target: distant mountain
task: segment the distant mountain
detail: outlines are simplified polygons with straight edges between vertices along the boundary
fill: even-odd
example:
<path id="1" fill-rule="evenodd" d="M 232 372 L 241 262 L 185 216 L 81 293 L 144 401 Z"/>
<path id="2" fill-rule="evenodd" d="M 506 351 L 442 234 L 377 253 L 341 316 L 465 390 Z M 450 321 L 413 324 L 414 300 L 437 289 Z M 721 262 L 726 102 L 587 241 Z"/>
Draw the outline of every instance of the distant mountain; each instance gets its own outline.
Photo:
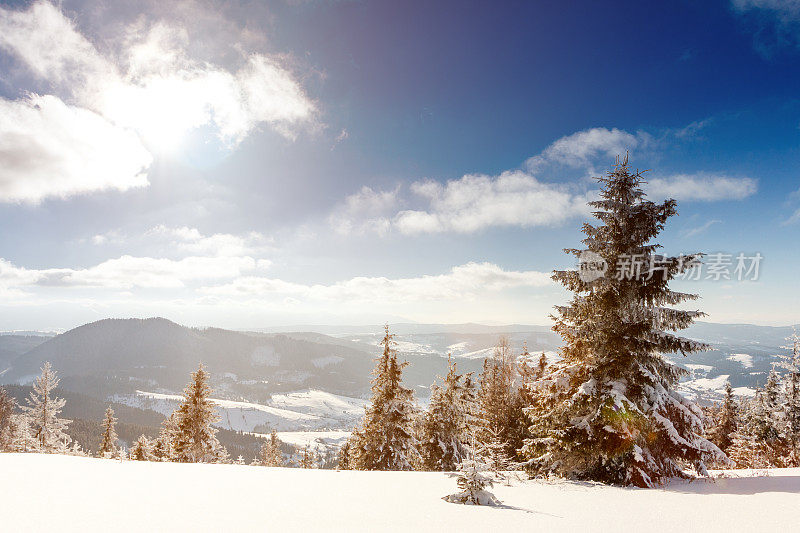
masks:
<path id="1" fill-rule="evenodd" d="M 179 392 L 188 380 L 189 373 L 197 368 L 198 362 L 203 362 L 218 381 L 217 386 L 234 397 L 261 389 L 263 393 L 311 388 L 323 388 L 330 391 L 367 391 L 373 355 L 352 347 L 344 346 L 339 342 L 325 343 L 323 338 L 313 342 L 284 335 L 237 332 L 213 328 L 203 329 L 188 328 L 162 318 L 146 319 L 108 319 L 84 325 L 52 338 L 13 360 L 10 370 L 0 378 L 4 382 L 26 382 L 36 375 L 44 361 L 50 361 L 62 377 L 62 385 L 77 390 L 89 390 L 98 395 L 132 391 L 139 388 Z"/>
<path id="2" fill-rule="evenodd" d="M 0 383 L 28 383 L 46 360 L 51 362 L 62 378 L 62 388 L 87 394 L 104 401 L 117 395 L 136 395 L 137 390 L 160 394 L 179 394 L 201 360 L 212 374 L 216 398 L 269 405 L 273 394 L 317 390 L 353 398 L 363 397 L 368 393 L 375 356 L 379 356 L 383 326 L 309 327 L 322 331 L 260 332 L 233 331 L 214 328 L 188 328 L 162 318 L 144 319 L 109 319 L 87 324 L 51 338 L 0 335 Z M 459 371 L 477 373 L 502 334 L 507 337 L 517 354 L 525 343 L 531 353 L 545 352 L 550 360 L 557 358 L 561 339 L 546 326 L 517 325 L 487 326 L 476 324 L 393 324 L 398 351 L 409 363 L 404 372 L 405 385 L 412 387 L 421 399 L 428 397 L 432 380 L 446 373 L 448 353 L 458 362 Z M 766 375 L 792 330 L 788 327 L 716 324 L 700 322 L 682 334 L 710 343 L 712 350 L 684 357 L 672 354 L 667 357 L 692 373 L 683 385 L 684 392 L 698 398 L 715 398 L 727 379 L 743 395 L 765 382 Z"/>
<path id="3" fill-rule="evenodd" d="M 7 371 L 11 365 L 18 357 L 22 355 L 48 340 L 49 336 L 37 335 L 4 334 L 0 336 L 0 375 Z"/>

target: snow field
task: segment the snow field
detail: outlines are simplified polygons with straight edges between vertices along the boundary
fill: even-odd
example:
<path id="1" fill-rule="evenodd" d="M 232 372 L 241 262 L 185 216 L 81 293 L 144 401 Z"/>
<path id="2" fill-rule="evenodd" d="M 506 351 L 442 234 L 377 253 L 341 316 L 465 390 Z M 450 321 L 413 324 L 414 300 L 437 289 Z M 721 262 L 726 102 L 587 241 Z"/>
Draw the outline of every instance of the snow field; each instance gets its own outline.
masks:
<path id="1" fill-rule="evenodd" d="M 548 531 L 794 531 L 800 518 L 800 468 L 765 471 L 729 471 L 716 480 L 676 481 L 661 489 L 636 489 L 560 481 L 514 481 L 510 487 L 498 483 L 491 491 L 501 500 L 503 507 L 479 507 L 450 504 L 440 498 L 457 491 L 454 479 L 443 473 L 330 471 L 240 466 L 134 462 L 39 454 L 0 454 L 3 482 L 0 486 L 0 529 L 7 531 L 230 531 L 263 530 L 292 531 Z"/>

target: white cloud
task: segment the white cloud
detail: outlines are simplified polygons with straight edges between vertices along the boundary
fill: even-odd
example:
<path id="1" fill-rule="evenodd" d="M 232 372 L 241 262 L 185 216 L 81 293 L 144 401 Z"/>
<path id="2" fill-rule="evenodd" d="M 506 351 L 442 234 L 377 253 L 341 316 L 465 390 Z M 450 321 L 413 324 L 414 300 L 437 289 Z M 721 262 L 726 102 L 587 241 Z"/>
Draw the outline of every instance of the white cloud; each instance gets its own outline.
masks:
<path id="1" fill-rule="evenodd" d="M 540 182 L 532 176 L 521 171 L 507 171 L 496 177 L 481 175 L 468 175 L 456 180 L 452 180 L 443 185 L 432 181 L 418 182 L 412 185 L 412 191 L 427 200 L 430 206 L 425 210 L 408 210 L 399 212 L 394 220 L 394 224 L 399 231 L 407 234 L 444 232 L 471 233 L 491 227 L 527 227 L 557 224 L 576 216 L 587 214 L 586 195 L 575 195 L 562 186 Z"/>
<path id="2" fill-rule="evenodd" d="M 645 189 L 651 199 L 670 198 L 685 202 L 702 201 L 742 200 L 756 193 L 757 189 L 757 180 L 745 177 L 737 178 L 721 175 L 699 173 L 697 174 L 680 174 L 664 178 L 657 178 L 649 179 Z"/>
<path id="3" fill-rule="evenodd" d="M 364 185 L 357 193 L 347 196 L 341 204 L 335 208 L 327 220 L 335 231 L 341 234 L 363 234 L 367 232 L 373 232 L 384 235 L 391 227 L 391 222 L 388 217 L 396 210 L 399 202 L 399 187 L 389 191 L 376 191 L 370 187 Z"/>
<path id="4" fill-rule="evenodd" d="M 56 93 L 52 96 L 34 97 L 66 102 L 63 106 L 82 118 L 100 115 L 113 141 L 125 137 L 132 143 L 137 133 L 150 151 L 175 148 L 190 130 L 207 125 L 215 127 L 221 141 L 233 147 L 264 123 L 291 140 L 300 129 L 315 124 L 316 108 L 292 73 L 277 58 L 249 50 L 235 41 L 227 44 L 238 59 L 225 66 L 195 59 L 189 51 L 195 48 L 185 28 L 161 21 L 149 22 L 144 18 L 123 28 L 115 38 L 121 42 L 120 52 L 112 53 L 107 42 L 103 53 L 53 4 L 40 0 L 22 12 L 0 7 L 0 48 L 11 55 Z M 144 156 L 141 142 L 120 158 L 105 155 L 104 151 L 88 149 L 95 139 L 79 137 L 89 133 L 76 127 L 74 133 L 62 123 L 54 127 L 67 139 L 61 139 L 58 157 L 31 140 L 40 133 L 39 123 L 19 120 L 20 109 L 32 106 L 29 99 L 4 103 L 0 113 L 0 123 L 16 120 L 13 131 L 5 133 L 4 143 L 13 147 L 23 144 L 28 160 L 47 162 L 53 182 L 53 187 L 30 186 L 20 182 L 21 174 L 1 171 L 7 189 L 25 191 L 0 196 L 0 200 L 38 201 L 47 196 L 65 197 L 73 194 L 111 188 L 126 190 L 133 183 L 146 186 L 145 172 L 150 163 L 150 155 Z M 76 165 L 110 175 L 104 180 L 75 174 Z M 112 153 L 116 157 L 125 146 L 116 144 Z M 3 152 L 0 156 L 12 160 L 15 154 Z M 79 147 L 69 158 L 64 153 Z M 145 164 L 132 168 L 131 161 Z M 59 161 L 65 161 L 65 168 L 58 166 Z M 49 175 L 41 173 L 39 181 Z"/>
<path id="5" fill-rule="evenodd" d="M 616 128 L 610 129 L 598 127 L 580 131 L 558 139 L 546 148 L 542 153 L 527 160 L 526 167 L 533 172 L 539 170 L 547 164 L 558 164 L 578 168 L 593 169 L 596 159 L 602 156 L 612 162 L 616 156 L 624 156 L 627 151 L 632 151 L 638 147 L 647 144 L 650 140 L 650 135 L 640 132 L 635 135 Z"/>
<path id="6" fill-rule="evenodd" d="M 551 284 L 550 274 L 533 271 L 507 271 L 494 264 L 485 262 L 467 264 L 454 267 L 448 273 L 439 275 L 426 275 L 414 278 L 391 279 L 383 277 L 358 277 L 328 285 L 309 285 L 262 277 L 243 277 L 225 285 L 204 287 L 201 292 L 216 296 L 256 296 L 267 298 L 278 296 L 314 300 L 323 300 L 339 302 L 355 302 L 449 300 L 471 299 L 484 292 L 493 292 L 522 287 L 543 287 Z"/>
<path id="7" fill-rule="evenodd" d="M 153 159 L 134 133 L 114 126 L 101 116 L 89 110 L 67 105 L 55 96 L 30 95 L 24 99 L 12 101 L 0 99 L 0 201 L 20 201 L 37 202 L 46 197 L 64 197 L 88 192 L 113 189 L 122 191 L 148 185 L 146 170 Z"/>
<path id="8" fill-rule="evenodd" d="M 241 256 L 257 253 L 266 249 L 268 242 L 265 236 L 257 232 L 252 232 L 242 235 L 238 235 L 223 233 L 217 233 L 210 235 L 204 235 L 197 229 L 184 226 L 175 228 L 160 225 L 153 228 L 146 233 L 150 236 L 166 237 L 171 245 L 179 251 L 202 256 Z"/>
<path id="9" fill-rule="evenodd" d="M 188 257 L 178 260 L 124 255 L 118 258 L 108 260 L 91 267 L 79 269 L 66 268 L 28 269 L 16 266 L 0 257 L 0 287 L 11 289 L 40 286 L 51 287 L 91 287 L 111 289 L 150 288 L 183 288 L 186 282 L 202 280 L 221 279 L 232 279 L 253 271 L 263 266 L 250 257 L 231 257 L 227 256 L 213 257 Z"/>
<path id="10" fill-rule="evenodd" d="M 630 133 L 620 129 L 593 128 L 560 138 L 525 163 L 527 170 L 508 170 L 496 176 L 471 174 L 443 183 L 432 180 L 416 181 L 409 186 L 411 196 L 401 194 L 402 188 L 382 192 L 366 187 L 335 208 L 328 222 L 341 234 L 374 232 L 384 236 L 392 229 L 408 235 L 427 233 L 475 233 L 491 227 L 529 227 L 558 225 L 576 217 L 589 216 L 592 209 L 586 204 L 598 194 L 586 180 L 564 184 L 545 181 L 537 177 L 540 173 L 549 174 L 556 167 L 578 168 L 590 174 L 596 174 L 594 168 L 602 162 L 607 167 L 618 156 L 633 148 L 653 150 L 671 140 L 693 137 L 708 121 L 694 123 L 682 129 L 668 131 L 658 139 L 646 132 Z M 741 200 L 755 194 L 758 182 L 751 178 L 736 178 L 718 174 L 696 173 L 649 179 L 645 189 L 654 199 L 669 197 L 688 202 L 699 201 Z"/>

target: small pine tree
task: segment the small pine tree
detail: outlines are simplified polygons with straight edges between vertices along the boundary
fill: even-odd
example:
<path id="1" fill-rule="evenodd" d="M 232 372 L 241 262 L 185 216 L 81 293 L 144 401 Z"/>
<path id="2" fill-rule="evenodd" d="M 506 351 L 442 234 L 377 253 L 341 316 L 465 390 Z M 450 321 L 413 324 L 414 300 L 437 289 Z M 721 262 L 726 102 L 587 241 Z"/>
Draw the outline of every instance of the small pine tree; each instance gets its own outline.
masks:
<path id="1" fill-rule="evenodd" d="M 702 410 L 674 390 L 683 371 L 665 360 L 663 353 L 689 353 L 708 348 L 704 344 L 670 333 L 687 327 L 703 313 L 667 307 L 694 299 L 698 296 L 669 290 L 669 280 L 692 267 L 698 256 L 672 257 L 655 254 L 660 246 L 650 242 L 663 230 L 666 220 L 677 213 L 674 199 L 658 205 L 645 199 L 642 173 L 630 171 L 627 158 L 601 179 L 600 200 L 589 202 L 600 225 L 583 224 L 585 249 L 565 250 L 579 258 L 585 254 L 609 264 L 610 272 L 595 279 L 586 279 L 576 270 L 556 271 L 552 277 L 575 294 L 568 306 L 559 307 L 553 328 L 565 341 L 560 362 L 549 365 L 545 376 L 537 382 L 534 404 L 528 410 L 532 438 L 526 442 L 525 453 L 530 468 L 574 478 L 650 487 L 674 476 L 685 476 L 683 464 L 693 465 L 700 474 L 706 473 L 705 460 L 725 457 L 720 450 L 702 436 L 704 426 Z"/>
<path id="2" fill-rule="evenodd" d="M 244 457 L 241 455 L 240 455 L 234 460 L 233 464 L 238 465 L 246 465 Z"/>
<path id="3" fill-rule="evenodd" d="M 48 361 L 41 369 L 41 375 L 34 380 L 33 389 L 27 401 L 27 405 L 22 408 L 28 424 L 31 428 L 33 437 L 37 442 L 38 449 L 46 453 L 63 453 L 67 451 L 71 439 L 65 432 L 71 420 L 57 418 L 66 403 L 64 399 L 52 397 L 53 390 L 58 386 L 59 379 Z"/>
<path id="4" fill-rule="evenodd" d="M 442 498 L 447 502 L 469 505 L 499 505 L 500 503 L 492 493 L 486 489 L 493 486 L 494 482 L 491 472 L 491 467 L 482 460 L 482 456 L 489 455 L 473 440 L 471 448 L 474 452 L 471 457 L 461 462 L 458 467 L 459 474 L 457 478 L 457 485 L 462 491 Z"/>
<path id="5" fill-rule="evenodd" d="M 105 417 L 102 424 L 103 432 L 101 436 L 101 440 L 99 452 L 99 457 L 113 457 L 117 451 L 116 440 L 117 442 L 117 435 L 115 429 L 116 420 L 113 409 L 109 406 L 105 413 Z"/>
<path id="6" fill-rule="evenodd" d="M 270 434 L 269 438 L 262 444 L 259 454 L 256 459 L 255 465 L 271 467 L 280 467 L 284 466 L 284 462 L 283 455 L 280 449 L 280 441 L 274 429 Z"/>
<path id="7" fill-rule="evenodd" d="M 209 376 L 201 363 L 196 372 L 192 373 L 190 382 L 184 391 L 184 399 L 176 412 L 176 422 L 177 426 L 174 438 L 174 445 L 175 459 L 179 462 L 225 462 L 228 455 L 226 450 L 219 442 L 216 436 L 217 430 L 211 425 L 219 419 L 210 397 L 212 390 L 208 384 Z"/>
<path id="8" fill-rule="evenodd" d="M 144 435 L 140 435 L 133 447 L 130 454 L 130 459 L 138 461 L 152 461 L 157 460 L 156 456 L 153 453 L 153 443 Z"/>
<path id="9" fill-rule="evenodd" d="M 365 417 L 361 428 L 356 429 L 351 436 L 351 463 L 354 468 L 362 470 L 411 470 L 416 450 L 411 427 L 416 410 L 412 391 L 402 386 L 402 372 L 408 362 L 398 363 L 396 354 L 394 336 L 389 333 L 388 324 L 385 328 L 385 335 L 381 343 L 384 353 L 377 359 L 373 375 L 371 404 L 366 408 Z"/>

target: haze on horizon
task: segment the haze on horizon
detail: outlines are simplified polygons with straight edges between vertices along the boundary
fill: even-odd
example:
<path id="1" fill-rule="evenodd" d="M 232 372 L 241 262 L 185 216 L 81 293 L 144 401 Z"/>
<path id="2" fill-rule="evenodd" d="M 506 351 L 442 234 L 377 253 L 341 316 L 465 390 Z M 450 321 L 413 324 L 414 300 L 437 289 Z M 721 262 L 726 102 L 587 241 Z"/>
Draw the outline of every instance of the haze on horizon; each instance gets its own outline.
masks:
<path id="1" fill-rule="evenodd" d="M 463 10 L 461 2 L 227 2 L 182 0 L 167 4 L 150 0 L 126 5 L 90 0 L 0 2 L 0 314 L 1 330 L 63 330 L 102 318 L 162 316 L 184 325 L 246 329 L 305 324 L 460 323 L 549 325 L 548 314 L 568 297 L 550 278 L 550 271 L 574 265 L 561 249 L 579 246 L 581 224 L 592 216 L 586 204 L 596 193 L 595 177 L 610 168 L 617 155 L 629 153 L 633 167 L 650 169 L 647 188 L 650 199 L 676 198 L 680 216 L 670 221 L 659 240 L 667 253 L 762 254 L 758 280 L 712 279 L 678 282 L 674 288 L 702 295 L 693 306 L 707 313 L 708 323 L 800 324 L 797 239 L 800 226 L 800 67 L 800 7 L 793 1 L 736 0 L 664 5 L 578 2 L 566 6 L 478 4 Z"/>

